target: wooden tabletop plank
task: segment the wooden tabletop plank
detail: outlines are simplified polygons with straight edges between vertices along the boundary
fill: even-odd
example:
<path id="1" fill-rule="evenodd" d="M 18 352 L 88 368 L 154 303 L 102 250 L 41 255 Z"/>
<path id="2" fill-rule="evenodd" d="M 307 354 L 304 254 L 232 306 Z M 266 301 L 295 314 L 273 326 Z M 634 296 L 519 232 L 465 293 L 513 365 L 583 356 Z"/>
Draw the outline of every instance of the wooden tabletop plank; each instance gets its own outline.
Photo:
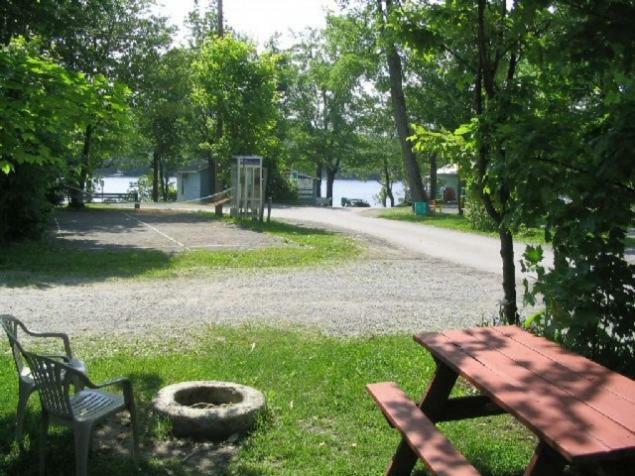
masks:
<path id="1" fill-rule="evenodd" d="M 420 334 L 415 339 L 427 348 L 436 356 L 471 382 L 485 394 L 527 426 L 542 440 L 558 450 L 569 461 L 579 460 L 585 458 L 602 458 L 615 450 L 599 439 L 586 427 L 585 422 L 570 418 L 559 405 L 554 405 L 553 398 L 534 392 L 529 392 L 526 385 L 500 372 L 494 370 L 475 358 L 463 348 L 456 345 L 445 334 Z M 480 343 L 472 347 L 471 352 L 476 352 L 478 348 L 485 350 L 494 343 Z M 505 338 L 499 335 L 498 342 L 504 345 Z M 503 361 L 510 361 L 504 355 L 498 354 Z"/>
<path id="2" fill-rule="evenodd" d="M 600 385 L 609 391 L 634 404 L 635 404 L 635 381 L 616 372 L 610 370 L 591 360 L 567 350 L 555 343 L 514 326 L 503 326 L 491 328 L 533 349 L 551 360 L 568 369 L 579 374 L 596 385 Z"/>
<path id="3" fill-rule="evenodd" d="M 612 392 L 605 382 L 611 379 L 611 371 L 599 365 L 588 366 L 584 363 L 587 359 L 580 357 L 583 363 L 575 365 L 577 369 L 572 369 L 536 350 L 534 346 L 528 346 L 517 339 L 509 338 L 506 347 L 499 349 L 500 352 L 560 388 L 579 399 L 635 434 L 635 403 L 622 397 L 619 393 Z M 492 331 L 498 332 L 505 336 L 509 336 L 507 328 L 499 328 L 493 327 Z M 514 334 L 527 333 L 518 329 Z M 635 395 L 635 382 L 633 382 L 633 391 Z"/>
<path id="4" fill-rule="evenodd" d="M 506 339 L 502 345 L 498 341 L 499 333 L 489 328 L 476 328 L 463 331 L 452 331 L 443 333 L 454 343 L 499 375 L 501 379 L 523 385 L 528 398 L 533 395 L 549 399 L 550 405 L 569 421 L 577 425 L 579 431 L 591 432 L 595 437 L 614 450 L 635 449 L 635 433 L 591 406 L 585 401 L 593 390 L 591 385 L 586 385 L 580 396 L 562 389 L 561 382 L 555 383 L 546 378 L 544 374 L 526 367 L 532 364 L 520 365 L 513 359 L 504 354 L 514 352 L 515 340 Z M 552 422 L 551 427 L 557 426 L 560 422 Z M 530 360 L 534 357 L 530 355 Z"/>

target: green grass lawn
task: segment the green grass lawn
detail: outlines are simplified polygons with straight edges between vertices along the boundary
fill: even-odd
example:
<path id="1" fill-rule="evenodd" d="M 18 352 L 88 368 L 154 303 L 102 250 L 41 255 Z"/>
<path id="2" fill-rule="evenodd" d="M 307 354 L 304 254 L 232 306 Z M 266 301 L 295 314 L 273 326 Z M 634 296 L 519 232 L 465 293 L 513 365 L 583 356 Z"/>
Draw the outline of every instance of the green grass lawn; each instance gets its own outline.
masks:
<path id="1" fill-rule="evenodd" d="M 344 235 L 317 229 L 295 226 L 274 221 L 250 226 L 260 232 L 268 233 L 281 239 L 285 246 L 248 250 L 195 250 L 176 253 L 167 253 L 155 250 L 133 249 L 112 251 L 84 250 L 60 246 L 46 241 L 7 245 L 0 254 L 0 276 L 12 284 L 28 283 L 61 278 L 69 279 L 76 278 L 102 279 L 111 278 L 161 278 L 185 276 L 199 276 L 216 269 L 243 268 L 295 267 L 337 262 L 357 256 L 362 251 L 359 243 Z"/>
<path id="2" fill-rule="evenodd" d="M 415 215 L 409 207 L 396 207 L 381 212 L 378 217 L 382 218 L 420 223 L 437 227 L 455 230 L 463 232 L 474 233 L 498 238 L 498 232 L 483 231 L 474 229 L 466 218 L 457 214 L 438 213 L 425 216 Z M 536 244 L 544 243 L 544 239 L 542 230 L 534 228 L 530 228 L 521 230 L 514 234 L 515 239 L 529 243 Z"/>
<path id="3" fill-rule="evenodd" d="M 390 428 L 364 389 L 365 383 L 392 380 L 397 381 L 411 397 L 418 398 L 432 375 L 434 367 L 431 357 L 407 335 L 365 338 L 333 338 L 294 328 L 278 329 L 251 327 L 232 328 L 212 327 L 185 346 L 176 341 L 147 342 L 77 341 L 76 353 L 87 361 L 93 380 L 100 381 L 119 375 L 131 376 L 143 423 L 143 441 L 170 438 L 165 426 L 150 416 L 150 401 L 160 387 L 180 381 L 206 379 L 235 381 L 258 388 L 267 396 L 268 411 L 256 431 L 241 442 L 240 452 L 225 471 L 219 474 L 247 475 L 377 475 L 383 472 L 399 440 L 398 433 Z M 509 417 L 500 416 L 469 421 L 441 424 L 443 430 L 484 475 L 516 476 L 522 473 L 530 458 L 535 442 L 529 434 Z M 31 475 L 37 472 L 37 429 L 39 414 L 37 399 L 32 397 L 27 423 L 29 436 L 23 453 L 11 442 L 17 397 L 17 379 L 9 355 L 6 351 L 0 358 L 0 474 Z M 91 475 L 178 475 L 189 474 L 180 461 L 168 461 L 153 457 L 146 458 L 139 471 L 126 457 L 99 448 L 91 454 Z M 49 441 L 49 475 L 68 475 L 73 465 L 72 433 L 58 426 Z M 457 394 L 469 391 L 468 386 L 460 385 Z"/>

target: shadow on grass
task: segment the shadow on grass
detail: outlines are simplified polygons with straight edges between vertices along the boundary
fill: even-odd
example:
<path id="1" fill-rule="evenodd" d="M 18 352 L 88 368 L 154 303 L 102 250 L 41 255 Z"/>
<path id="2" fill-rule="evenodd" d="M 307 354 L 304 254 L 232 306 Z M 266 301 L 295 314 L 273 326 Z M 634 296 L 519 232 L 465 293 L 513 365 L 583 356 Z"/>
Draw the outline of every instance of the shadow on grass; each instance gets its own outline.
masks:
<path id="1" fill-rule="evenodd" d="M 186 267 L 211 268 L 216 267 L 225 268 L 242 267 L 238 261 L 254 250 L 210 250 L 178 251 L 142 248 L 132 239 L 122 235 L 134 235 L 141 226 L 136 220 L 121 220 L 122 212 L 90 211 L 59 213 L 63 228 L 62 237 L 43 241 L 5 245 L 0 254 L 0 287 L 22 287 L 31 286 L 45 288 L 53 284 L 72 284 L 105 280 L 111 278 L 132 278 L 140 276 L 167 276 Z M 265 223 L 239 222 L 232 220 L 223 220 L 243 229 L 259 233 L 267 233 L 285 240 L 295 240 L 304 245 L 317 238 L 331 236 L 333 232 L 276 222 Z M 206 213 L 194 213 L 164 214 L 158 213 L 142 217 L 145 222 L 160 225 L 167 222 L 171 225 L 202 223 L 219 220 Z M 267 258 L 267 250 L 272 250 L 276 247 L 265 247 L 257 250 L 263 258 Z M 288 255 L 298 251 L 291 248 L 285 248 Z M 102 241 L 92 238 L 93 233 L 99 235 Z M 66 240 L 63 236 L 73 236 L 76 240 Z M 269 266 L 280 258 L 277 254 Z"/>
<path id="2" fill-rule="evenodd" d="M 20 448 L 13 438 L 15 422 L 11 415 L 0 418 L 0 474 L 7 475 L 34 476 L 39 474 L 39 459 L 41 439 L 39 426 L 40 420 L 39 411 L 29 411 L 27 415 L 24 447 Z M 143 459 L 138 466 L 128 457 L 119 455 L 111 451 L 101 451 L 95 447 L 89 457 L 90 476 L 110 476 L 114 474 L 124 476 L 141 474 L 154 476 L 181 475 L 187 474 L 177 462 L 171 463 L 159 462 L 152 459 Z M 47 438 L 46 455 L 46 476 L 66 476 L 74 473 L 75 462 L 74 443 L 72 431 L 64 427 L 51 425 Z"/>
<path id="3" fill-rule="evenodd" d="M 231 468 L 234 457 L 223 451 L 223 445 L 202 446 L 190 440 L 174 440 L 167 434 L 157 434 L 152 431 L 155 418 L 148 404 L 138 407 L 140 429 L 141 456 L 137 464 L 130 456 L 131 432 L 128 424 L 122 425 L 116 417 L 107 419 L 95 428 L 89 460 L 89 475 L 94 476 L 130 476 L 142 474 L 148 476 L 198 476 L 202 475 L 221 476 L 232 474 Z M 39 474 L 39 463 L 41 438 L 39 409 L 29 408 L 25 423 L 25 439 L 22 447 L 14 440 L 15 420 L 12 414 L 0 417 L 0 474 L 10 476 L 34 476 Z M 74 473 L 75 463 L 74 437 L 71 430 L 63 426 L 51 425 L 47 436 L 45 474 L 49 476 L 66 476 Z M 154 393 L 163 380 L 153 374 L 131 374 L 135 387 L 141 391 Z M 240 471 L 241 475 L 258 476 L 264 473 L 254 470 Z"/>
<path id="4" fill-rule="evenodd" d="M 270 233 L 278 235 L 293 236 L 301 236 L 314 235 L 329 236 L 334 234 L 332 231 L 300 225 L 294 225 L 287 223 L 277 221 L 265 222 L 261 223 L 257 222 L 245 221 L 241 222 L 237 220 L 233 220 L 234 223 L 244 229 L 256 232 L 265 233 Z"/>
<path id="5" fill-rule="evenodd" d="M 0 286 L 14 287 L 33 286 L 45 288 L 54 283 L 66 283 L 100 281 L 110 278 L 131 278 L 155 270 L 169 269 L 173 256 L 162 251 L 133 249 L 123 246 L 111 246 L 109 250 L 91 250 L 57 246 L 53 243 L 39 242 L 6 245 L 0 257 Z"/>
<path id="6" fill-rule="evenodd" d="M 158 391 L 163 385 L 164 381 L 162 377 L 155 373 L 136 372 L 127 374 L 128 378 L 133 382 L 133 386 L 135 393 L 141 394 L 144 396 L 144 400 L 150 400 Z"/>

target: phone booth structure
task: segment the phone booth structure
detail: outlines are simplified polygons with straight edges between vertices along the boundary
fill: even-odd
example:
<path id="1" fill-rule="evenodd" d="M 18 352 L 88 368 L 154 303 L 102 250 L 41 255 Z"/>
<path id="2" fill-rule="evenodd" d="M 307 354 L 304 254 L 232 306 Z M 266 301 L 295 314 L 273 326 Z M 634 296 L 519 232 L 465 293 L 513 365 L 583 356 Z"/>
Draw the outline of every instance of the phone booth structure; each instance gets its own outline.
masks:
<path id="1" fill-rule="evenodd" d="M 257 219 L 260 215 L 264 202 L 264 193 L 263 158 L 258 156 L 236 156 L 231 170 L 232 180 L 232 202 L 231 215 L 240 218 L 247 216 Z"/>

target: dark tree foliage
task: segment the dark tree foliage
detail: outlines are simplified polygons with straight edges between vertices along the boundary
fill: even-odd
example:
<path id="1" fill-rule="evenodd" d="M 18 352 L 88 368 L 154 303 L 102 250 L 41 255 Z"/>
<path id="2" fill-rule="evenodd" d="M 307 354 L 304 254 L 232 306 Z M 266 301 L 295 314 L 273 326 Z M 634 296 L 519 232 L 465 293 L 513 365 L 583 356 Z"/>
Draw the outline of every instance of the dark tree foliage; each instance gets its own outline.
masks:
<path id="1" fill-rule="evenodd" d="M 434 132 L 444 122 L 442 115 L 427 118 L 423 126 L 416 126 L 418 146 L 445 147 L 469 175 L 473 195 L 480 200 L 501 233 L 502 254 L 507 271 L 504 283 L 507 322 L 515 321 L 514 255 L 511 246 L 511 233 L 519 226 L 544 227 L 546 241 L 553 247 L 555 263 L 543 262 L 542 248 L 529 246 L 521 266 L 536 274 L 525 281 L 525 298 L 529 303 L 543 305 L 543 310 L 525 324 L 613 368 L 635 373 L 635 268 L 624 259 L 626 230 L 633 226 L 635 131 L 635 86 L 634 75 L 635 35 L 635 4 L 631 1 L 559 1 L 529 0 L 511 3 L 500 0 L 463 0 L 451 2 L 427 2 L 410 10 L 410 24 L 401 25 L 404 37 L 435 62 L 441 73 L 432 72 L 441 80 L 454 67 L 459 73 L 447 88 L 461 84 L 461 77 L 473 77 L 474 107 L 471 120 L 450 134 Z"/>
<path id="2" fill-rule="evenodd" d="M 25 163 L 16 165 L 14 170 L 8 174 L 0 172 L 0 231 L 0 243 L 40 238 L 45 231 L 52 206 L 51 200 L 54 196 L 52 188 L 59 176 L 59 170 L 51 166 L 44 166 Z"/>
<path id="3" fill-rule="evenodd" d="M 530 180 L 523 200 L 534 216 L 544 215 L 546 222 L 546 238 L 553 246 L 555 257 L 554 269 L 548 269 L 538 264 L 539 250 L 529 250 L 524 264 L 538 272 L 538 282 L 525 293 L 531 301 L 540 294 L 546 302 L 538 326 L 544 333 L 616 369 L 635 375 L 635 267 L 624 259 L 626 231 L 634 222 L 633 204 L 635 200 L 635 39 L 635 6 L 632 1 L 589 1 L 583 2 L 558 2 L 555 18 L 557 26 L 544 54 L 535 57 L 543 71 L 549 71 L 547 104 L 536 111 L 528 125 L 534 132 L 532 158 L 542 170 L 538 177 L 552 176 L 548 187 L 537 187 L 540 197 L 530 191 L 538 183 Z"/>

